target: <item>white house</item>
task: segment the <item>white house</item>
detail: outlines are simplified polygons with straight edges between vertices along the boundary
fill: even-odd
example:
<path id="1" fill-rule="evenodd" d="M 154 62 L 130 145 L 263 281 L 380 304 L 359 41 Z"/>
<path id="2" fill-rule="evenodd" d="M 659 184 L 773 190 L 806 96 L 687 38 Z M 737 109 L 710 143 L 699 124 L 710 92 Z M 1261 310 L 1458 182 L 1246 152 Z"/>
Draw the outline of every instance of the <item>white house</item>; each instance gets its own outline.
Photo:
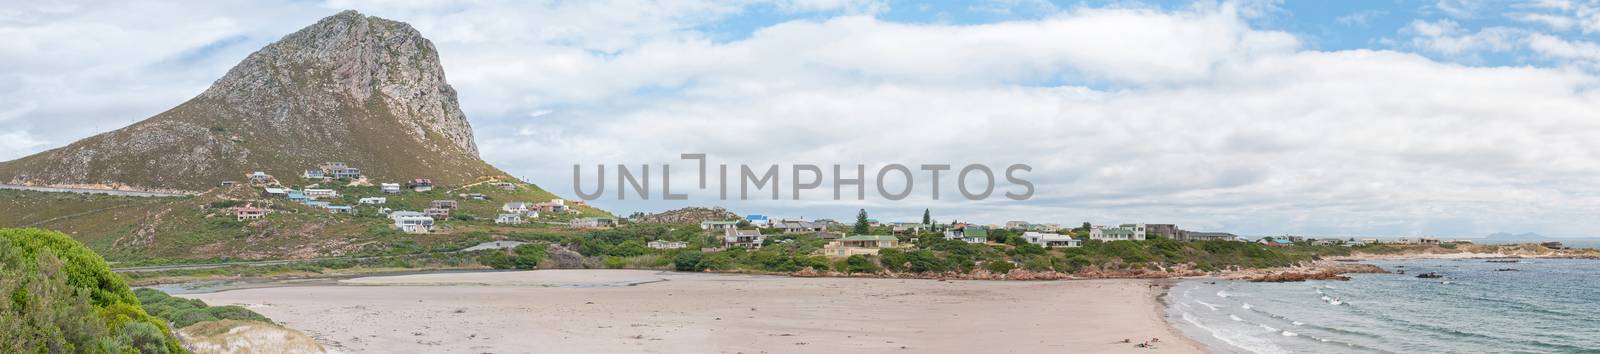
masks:
<path id="1" fill-rule="evenodd" d="M 614 219 L 608 218 L 586 217 L 588 218 L 578 218 L 569 221 L 569 226 L 573 228 L 598 228 L 615 226 L 616 224 Z"/>
<path id="2" fill-rule="evenodd" d="M 526 213 L 529 209 L 529 203 L 523 202 L 507 202 L 502 207 L 502 211 L 509 213 L 513 213 L 520 214 Z"/>
<path id="3" fill-rule="evenodd" d="M 1146 240 L 1146 229 L 1145 224 L 1124 224 L 1116 227 L 1092 226 L 1090 232 L 1090 239 L 1094 240 L 1109 241 Z"/>
<path id="4" fill-rule="evenodd" d="M 723 246 L 729 247 L 760 248 L 766 237 L 760 233 L 760 230 L 738 230 L 735 228 L 722 229 L 725 231 Z"/>
<path id="5" fill-rule="evenodd" d="M 391 194 L 396 194 L 401 193 L 400 184 L 396 183 L 380 183 L 380 189 L 382 193 Z"/>
<path id="6" fill-rule="evenodd" d="M 725 221 L 705 220 L 700 223 L 700 227 L 704 230 L 719 230 L 735 228 L 738 222 L 732 221 Z"/>
<path id="7" fill-rule="evenodd" d="M 359 199 L 358 204 L 370 204 L 374 205 L 379 204 L 384 204 L 388 201 L 386 197 L 365 197 Z"/>
<path id="8" fill-rule="evenodd" d="M 647 246 L 653 249 L 681 249 L 687 247 L 687 243 L 680 241 L 671 241 L 655 240 L 647 243 Z"/>
<path id="9" fill-rule="evenodd" d="M 337 191 L 330 189 L 304 189 L 303 192 L 307 197 L 314 198 L 331 198 L 338 197 Z"/>
<path id="10" fill-rule="evenodd" d="M 510 224 L 515 225 L 520 224 L 524 224 L 525 222 L 522 218 L 521 214 L 515 213 L 510 214 L 499 214 L 495 220 L 495 224 Z"/>
<path id="11" fill-rule="evenodd" d="M 394 226 L 403 232 L 417 234 L 422 234 L 431 232 L 434 225 L 434 219 L 421 212 L 409 211 L 397 211 L 389 213 L 389 217 L 394 221 Z"/>
<path id="12" fill-rule="evenodd" d="M 1023 233 L 1023 237 L 1027 242 L 1044 247 L 1080 247 L 1080 241 L 1069 236 L 1055 233 L 1044 233 L 1028 231 Z"/>

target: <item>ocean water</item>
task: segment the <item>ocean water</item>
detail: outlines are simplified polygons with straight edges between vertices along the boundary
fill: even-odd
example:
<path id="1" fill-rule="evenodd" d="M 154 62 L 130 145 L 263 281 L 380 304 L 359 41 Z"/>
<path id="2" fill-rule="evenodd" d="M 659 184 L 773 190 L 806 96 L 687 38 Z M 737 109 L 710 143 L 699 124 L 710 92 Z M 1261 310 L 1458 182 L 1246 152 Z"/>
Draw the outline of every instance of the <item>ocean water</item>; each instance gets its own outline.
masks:
<path id="1" fill-rule="evenodd" d="M 1167 295 L 1167 320 L 1190 337 L 1207 344 L 1212 351 L 1227 353 L 1600 353 L 1600 260 L 1523 260 L 1517 263 L 1492 263 L 1480 260 L 1371 261 L 1391 271 L 1404 270 L 1407 274 L 1354 274 L 1351 281 L 1313 281 L 1297 283 L 1255 283 L 1235 281 L 1184 281 L 1173 287 Z M 1431 279 L 1415 278 L 1416 273 L 1439 272 L 1445 278 Z M 1519 271 L 1496 271 L 1509 268 Z"/>

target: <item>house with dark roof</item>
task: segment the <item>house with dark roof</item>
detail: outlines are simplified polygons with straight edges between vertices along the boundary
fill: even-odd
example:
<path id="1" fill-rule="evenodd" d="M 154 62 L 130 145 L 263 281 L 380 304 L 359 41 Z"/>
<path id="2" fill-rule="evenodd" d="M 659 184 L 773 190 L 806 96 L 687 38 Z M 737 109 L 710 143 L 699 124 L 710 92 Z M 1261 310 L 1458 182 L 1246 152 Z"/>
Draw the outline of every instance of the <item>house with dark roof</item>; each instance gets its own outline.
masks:
<path id="1" fill-rule="evenodd" d="M 433 182 L 429 179 L 424 179 L 421 178 L 417 179 L 413 179 L 407 183 L 407 187 L 412 189 L 416 192 L 424 192 L 431 191 L 434 186 Z"/>

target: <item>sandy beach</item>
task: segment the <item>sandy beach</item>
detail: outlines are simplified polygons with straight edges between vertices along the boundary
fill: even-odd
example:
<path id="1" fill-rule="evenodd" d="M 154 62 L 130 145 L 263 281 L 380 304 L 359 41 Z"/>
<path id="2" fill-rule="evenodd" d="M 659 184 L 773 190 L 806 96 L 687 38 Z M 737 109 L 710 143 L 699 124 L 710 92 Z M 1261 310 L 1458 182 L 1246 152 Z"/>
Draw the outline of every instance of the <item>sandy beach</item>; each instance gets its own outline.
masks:
<path id="1" fill-rule="evenodd" d="M 450 273 L 356 278 L 329 285 L 258 288 L 189 295 L 214 305 L 235 304 L 246 306 L 287 326 L 308 333 L 330 349 L 348 353 L 427 352 L 474 353 L 796 353 L 847 352 L 856 353 L 1091 352 L 1170 353 L 1203 351 L 1165 323 L 1157 296 L 1164 290 L 1151 280 L 1005 281 L 955 281 L 847 278 L 809 278 L 623 270 L 544 270 L 519 272 Z M 1126 337 L 1136 342 L 1153 338 L 1162 340 L 1154 350 L 1119 342 Z"/>

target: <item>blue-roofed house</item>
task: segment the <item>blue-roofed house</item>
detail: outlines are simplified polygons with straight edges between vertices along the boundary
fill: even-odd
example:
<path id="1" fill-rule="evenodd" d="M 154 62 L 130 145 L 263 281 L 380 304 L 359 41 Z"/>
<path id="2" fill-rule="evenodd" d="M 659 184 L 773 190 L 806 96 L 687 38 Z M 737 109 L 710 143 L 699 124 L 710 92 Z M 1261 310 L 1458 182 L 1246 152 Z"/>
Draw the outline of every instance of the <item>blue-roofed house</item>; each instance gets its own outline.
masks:
<path id="1" fill-rule="evenodd" d="M 761 227 L 770 227 L 771 221 L 769 217 L 764 215 L 756 215 L 752 214 L 745 217 L 745 220 L 754 225 Z"/>

